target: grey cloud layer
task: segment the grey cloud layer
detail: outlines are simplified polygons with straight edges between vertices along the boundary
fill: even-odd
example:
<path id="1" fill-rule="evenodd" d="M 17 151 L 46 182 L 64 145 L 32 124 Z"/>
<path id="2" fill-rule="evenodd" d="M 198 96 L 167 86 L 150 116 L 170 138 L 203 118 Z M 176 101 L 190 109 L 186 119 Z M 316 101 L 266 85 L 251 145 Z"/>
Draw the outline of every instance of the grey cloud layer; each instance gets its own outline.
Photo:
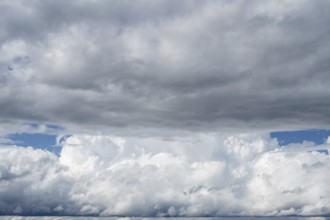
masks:
<path id="1" fill-rule="evenodd" d="M 329 127 L 330 92 L 329 88 L 329 58 L 330 54 L 329 29 L 330 16 L 327 11 L 330 7 L 329 1 L 179 1 L 142 1 L 126 1 L 1 1 L 0 6 L 1 15 L 0 48 L 1 119 L 7 119 L 63 123 L 69 127 L 106 128 L 121 129 L 155 129 L 204 130 L 260 128 L 267 129 L 283 129 L 303 127 Z"/>

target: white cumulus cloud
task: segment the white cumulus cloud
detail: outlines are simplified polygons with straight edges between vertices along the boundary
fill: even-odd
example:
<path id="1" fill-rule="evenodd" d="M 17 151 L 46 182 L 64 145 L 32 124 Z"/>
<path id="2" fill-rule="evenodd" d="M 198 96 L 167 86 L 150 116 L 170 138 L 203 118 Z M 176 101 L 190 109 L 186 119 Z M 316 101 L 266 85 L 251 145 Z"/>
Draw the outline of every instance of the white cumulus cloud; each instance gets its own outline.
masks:
<path id="1" fill-rule="evenodd" d="M 326 174 L 330 167 L 330 157 L 315 151 L 310 151 L 310 146 L 298 145 L 289 149 L 279 147 L 276 141 L 265 135 L 212 135 L 201 134 L 195 137 L 170 139 L 99 136 L 90 136 L 74 135 L 66 139 L 60 157 L 44 151 L 10 146 L 0 148 L 0 206 L 1 214 L 40 214 L 57 215 L 61 214 L 86 215 L 165 216 L 200 216 L 241 215 L 324 215 L 330 213 L 330 193 L 329 189 L 330 179 Z M 318 148 L 329 149 L 329 145 L 325 144 Z"/>

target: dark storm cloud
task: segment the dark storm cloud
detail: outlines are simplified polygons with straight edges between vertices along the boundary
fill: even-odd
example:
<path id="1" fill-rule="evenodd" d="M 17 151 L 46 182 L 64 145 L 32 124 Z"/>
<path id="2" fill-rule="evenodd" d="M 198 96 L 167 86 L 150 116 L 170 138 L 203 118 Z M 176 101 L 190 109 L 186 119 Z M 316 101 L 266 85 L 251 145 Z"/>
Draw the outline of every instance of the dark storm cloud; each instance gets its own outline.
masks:
<path id="1" fill-rule="evenodd" d="M 329 26 L 330 18 L 328 11 L 330 5 L 328 1 L 199 1 L 142 1 L 126 1 L 28 1 L 3 1 L 0 5 L 1 17 L 0 80 L 1 88 L 0 101 L 1 105 L 0 114 L 1 119 L 53 122 L 76 128 L 82 125 L 88 129 L 111 129 L 120 131 L 152 129 L 213 131 L 218 130 L 283 129 L 307 127 L 329 127 L 330 92 L 328 88 L 330 67 L 328 63 L 330 56 Z"/>

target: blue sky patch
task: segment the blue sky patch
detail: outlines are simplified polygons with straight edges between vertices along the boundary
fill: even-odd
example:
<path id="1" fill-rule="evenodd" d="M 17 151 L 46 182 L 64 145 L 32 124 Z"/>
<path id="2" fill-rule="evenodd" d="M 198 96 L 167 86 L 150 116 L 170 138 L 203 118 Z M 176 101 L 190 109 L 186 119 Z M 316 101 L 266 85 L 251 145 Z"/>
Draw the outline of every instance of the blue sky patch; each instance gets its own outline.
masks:
<path id="1" fill-rule="evenodd" d="M 56 147 L 56 139 L 57 135 L 48 134 L 36 133 L 18 133 L 14 134 L 10 134 L 5 137 L 13 141 L 17 146 L 21 146 L 26 147 L 30 146 L 34 148 L 43 149 L 47 150 L 54 153 L 59 154 L 61 149 L 60 147 Z"/>
<path id="2" fill-rule="evenodd" d="M 330 135 L 330 130 L 322 129 L 310 129 L 312 130 L 307 130 L 289 131 L 285 131 L 271 132 L 270 134 L 272 138 L 276 138 L 281 146 L 284 146 L 293 143 L 301 143 L 304 141 L 308 141 L 313 142 L 318 145 L 323 144 L 325 143 L 327 139 Z"/>
<path id="3" fill-rule="evenodd" d="M 327 150 L 317 150 L 317 152 L 325 155 L 329 155 L 329 151 Z"/>

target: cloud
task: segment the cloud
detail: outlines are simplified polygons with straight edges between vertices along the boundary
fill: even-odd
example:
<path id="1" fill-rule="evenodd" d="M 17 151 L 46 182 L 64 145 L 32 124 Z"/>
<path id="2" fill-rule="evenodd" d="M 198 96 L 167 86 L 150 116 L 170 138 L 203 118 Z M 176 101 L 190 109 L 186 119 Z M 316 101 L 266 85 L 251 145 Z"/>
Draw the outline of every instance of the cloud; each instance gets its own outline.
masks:
<path id="1" fill-rule="evenodd" d="M 330 6 L 328 1 L 256 1 L 247 3 L 243 1 L 160 1 L 149 3 L 142 0 L 134 2 L 80 1 L 76 2 L 58 1 L 36 1 L 27 3 L 20 1 L 7 1 L 0 3 L 1 17 L 0 74 L 1 102 L 0 119 L 20 123 L 30 121 L 62 124 L 73 133 L 88 133 L 98 130 L 102 132 L 124 134 L 139 132 L 145 134 L 152 132 L 159 134 L 169 133 L 174 130 L 187 131 L 268 130 L 315 127 L 320 128 L 329 126 L 329 91 L 328 87 L 329 55 L 328 25 L 330 17 L 326 10 Z"/>
<path id="2" fill-rule="evenodd" d="M 58 158 L 54 155 L 52 153 L 40 150 L 35 150 L 31 148 L 13 147 L 1 147 L 0 152 L 1 156 L 0 169 L 1 188 L 0 190 L 1 200 L 0 204 L 2 214 L 32 214 L 40 215 L 48 213 L 54 213 L 54 214 L 63 212 L 63 206 L 68 204 L 67 195 L 71 187 L 71 178 L 65 175 L 66 168 L 61 165 L 58 161 Z"/>
<path id="3" fill-rule="evenodd" d="M 45 151 L 11 146 L 0 147 L 0 206 L 1 214 L 108 215 L 171 216 L 258 215 L 329 215 L 329 178 L 325 174 L 329 168 L 329 156 L 318 152 L 324 148 L 328 149 L 329 141 L 320 147 L 305 143 L 280 148 L 276 142 L 266 135 L 253 135 L 254 131 L 285 130 L 301 128 L 325 128 L 329 126 L 329 39 L 329 1 L 239 1 L 143 1 L 67 1 L 33 0 L 28 3 L 15 0 L 0 2 L 0 136 L 16 133 L 47 133 L 59 135 L 56 143 L 64 145 L 60 157 Z M 242 131 L 250 135 L 228 135 Z M 0 142 L 10 144 L 7 139 L 1 138 Z M 220 136 L 213 133 L 226 132 Z"/>
<path id="4" fill-rule="evenodd" d="M 278 143 L 267 135 L 254 134 L 233 136 L 201 134 L 195 137 L 174 139 L 148 138 L 128 138 L 104 136 L 90 136 L 74 135 L 65 139 L 60 157 L 46 151 L 10 146 L 0 148 L 1 159 L 0 166 L 0 206 L 1 214 L 48 215 L 86 215 L 155 216 L 198 216 L 247 215 L 329 215 L 330 192 L 329 188 L 330 178 L 326 174 L 330 167 L 329 156 L 314 151 L 310 151 L 311 147 L 303 144 L 292 146 L 288 148 L 279 148 Z M 329 149 L 329 145 L 325 144 L 318 148 Z"/>
<path id="5" fill-rule="evenodd" d="M 40 219 L 49 220 L 74 219 L 80 220 L 82 219 L 86 219 L 86 217 L 80 217 L 76 216 L 72 217 L 67 216 L 63 217 L 57 217 L 51 216 L 39 217 L 41 216 L 36 217 L 28 216 L 30 217 L 12 216 L 0 216 L 0 220 L 25 220 L 23 219 L 32 220 L 36 220 Z M 289 217 L 278 217 L 278 219 L 289 220 L 304 220 L 302 219 L 311 220 L 326 220 L 330 219 L 327 217 L 295 217 L 291 216 Z M 126 217 L 118 217 L 115 219 L 124 220 L 131 220 L 133 219 L 142 220 L 146 218 L 132 217 L 134 218 Z M 226 220 L 232 219 L 233 220 L 238 220 L 243 218 L 239 217 L 221 217 L 221 219 Z M 244 217 L 244 219 L 249 220 L 256 220 L 261 218 L 255 217 Z M 92 220 L 96 220 L 100 218 L 98 217 L 88 217 L 88 219 Z M 194 219 L 201 220 L 206 220 L 211 218 L 196 218 Z M 174 219 L 172 218 L 166 218 L 169 219 Z M 275 218 L 272 219 L 276 219 L 276 216 Z"/>

